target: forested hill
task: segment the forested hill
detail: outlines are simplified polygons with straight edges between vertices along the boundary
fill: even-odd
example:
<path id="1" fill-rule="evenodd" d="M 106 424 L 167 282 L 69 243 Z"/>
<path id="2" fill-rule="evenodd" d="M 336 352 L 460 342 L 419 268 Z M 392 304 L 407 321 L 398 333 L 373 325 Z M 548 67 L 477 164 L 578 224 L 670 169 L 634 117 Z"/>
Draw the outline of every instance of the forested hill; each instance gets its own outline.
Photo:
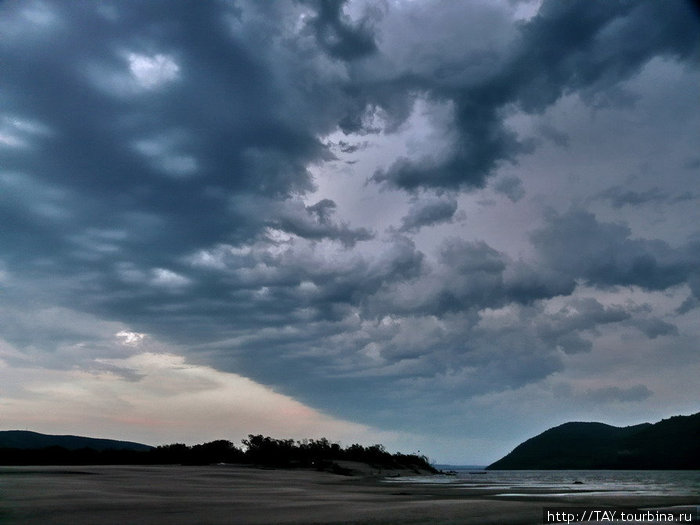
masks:
<path id="1" fill-rule="evenodd" d="M 0 431 L 0 448 L 25 450 L 32 449 L 42 449 L 52 447 L 60 447 L 67 450 L 77 450 L 87 448 L 98 451 L 115 450 L 147 451 L 154 448 L 148 445 L 133 442 L 68 435 L 50 435 L 29 431 L 15 430 Z"/>
<path id="2" fill-rule="evenodd" d="M 531 469 L 700 469 L 700 413 L 688 416 L 677 416 L 652 424 L 646 423 L 622 428 L 595 422 L 570 422 L 548 430 L 520 444 L 509 454 L 487 467 L 492 470 Z"/>

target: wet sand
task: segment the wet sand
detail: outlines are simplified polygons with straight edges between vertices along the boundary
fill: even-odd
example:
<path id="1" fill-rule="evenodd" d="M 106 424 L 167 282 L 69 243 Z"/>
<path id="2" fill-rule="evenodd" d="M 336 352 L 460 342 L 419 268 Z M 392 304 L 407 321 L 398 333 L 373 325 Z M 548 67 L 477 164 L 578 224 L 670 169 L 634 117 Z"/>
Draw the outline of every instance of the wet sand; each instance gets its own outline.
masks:
<path id="1" fill-rule="evenodd" d="M 601 505 L 642 505 L 651 506 L 696 505 L 697 501 L 684 497 L 595 496 L 583 493 L 554 498 L 533 492 L 519 497 L 504 498 L 488 490 L 396 482 L 386 483 L 375 478 L 341 476 L 329 473 L 300 470 L 270 470 L 226 465 L 198 467 L 170 466 L 4 467 L 0 467 L 0 524 L 44 525 L 119 524 L 179 525 L 258 524 L 534 524 L 542 523 L 542 507 L 547 506 Z"/>

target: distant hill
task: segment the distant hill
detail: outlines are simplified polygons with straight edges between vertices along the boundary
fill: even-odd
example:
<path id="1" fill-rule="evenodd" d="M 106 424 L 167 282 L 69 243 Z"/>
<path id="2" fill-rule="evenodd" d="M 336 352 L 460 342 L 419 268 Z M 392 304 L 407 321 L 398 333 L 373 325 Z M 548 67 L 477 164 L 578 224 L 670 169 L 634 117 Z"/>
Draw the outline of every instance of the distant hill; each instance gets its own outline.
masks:
<path id="1" fill-rule="evenodd" d="M 700 413 L 688 416 L 677 416 L 652 424 L 646 423 L 622 428 L 596 422 L 570 422 L 550 429 L 522 443 L 506 456 L 486 468 L 491 470 L 540 469 L 667 469 L 700 469 Z"/>
<path id="2" fill-rule="evenodd" d="M 88 448 L 98 451 L 113 450 L 147 451 L 154 448 L 148 445 L 133 442 L 68 435 L 48 435 L 30 431 L 14 430 L 0 431 L 0 448 L 28 450 L 35 449 L 43 449 L 51 447 L 60 447 L 69 450 L 76 450 Z"/>

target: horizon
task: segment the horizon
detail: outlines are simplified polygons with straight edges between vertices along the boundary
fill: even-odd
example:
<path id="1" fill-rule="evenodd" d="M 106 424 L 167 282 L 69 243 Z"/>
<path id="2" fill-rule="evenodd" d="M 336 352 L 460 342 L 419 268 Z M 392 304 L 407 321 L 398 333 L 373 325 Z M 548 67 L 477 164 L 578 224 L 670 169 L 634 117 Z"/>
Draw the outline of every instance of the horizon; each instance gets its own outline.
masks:
<path id="1" fill-rule="evenodd" d="M 503 453 L 500 457 L 487 463 L 476 464 L 458 463 L 448 463 L 431 460 L 429 453 L 419 451 L 413 452 L 407 452 L 403 450 L 396 450 L 386 449 L 391 453 L 411 453 L 427 457 L 429 462 L 437 468 L 441 467 L 484 468 L 508 455 L 521 444 L 548 431 L 567 424 L 579 424 L 584 423 L 602 424 L 619 428 L 628 428 L 643 425 L 653 425 L 657 423 L 678 417 L 688 417 L 699 413 L 693 414 L 675 414 L 653 422 L 647 421 L 620 427 L 597 421 L 568 421 L 548 428 L 534 435 L 525 438 L 511 450 Z M 163 442 L 156 444 L 144 443 L 126 438 L 115 438 L 103 436 L 89 436 L 73 434 L 47 434 L 30 430 L 26 429 L 0 429 L 0 432 L 27 432 L 56 437 L 73 437 L 122 442 L 155 447 L 179 444 L 174 441 Z M 191 446 L 222 440 L 231 442 L 234 447 L 240 448 L 243 438 L 237 442 L 225 437 L 220 437 L 183 444 Z M 294 441 L 301 442 L 308 440 L 314 440 L 325 439 L 324 435 L 312 437 L 308 436 Z M 337 443 L 342 447 L 348 447 L 353 443 L 343 443 L 330 440 L 331 443 Z M 276 439 L 289 439 L 284 436 L 267 436 Z M 382 445 L 381 443 L 372 443 Z"/>
<path id="2" fill-rule="evenodd" d="M 299 439 L 316 435 L 338 443 L 384 444 L 388 450 L 427 454 L 439 464 L 491 464 L 529 437 L 568 421 L 590 421 L 627 426 L 699 411 L 700 203 L 699 130 L 700 12 L 692 2 L 507 0 L 441 3 L 371 0 L 340 2 L 173 1 L 76 3 L 57 0 L 32 0 L 0 4 L 0 225 L 0 424 L 48 434 L 112 435 L 127 441 L 201 443 L 216 434 L 235 442 L 253 433 Z"/>

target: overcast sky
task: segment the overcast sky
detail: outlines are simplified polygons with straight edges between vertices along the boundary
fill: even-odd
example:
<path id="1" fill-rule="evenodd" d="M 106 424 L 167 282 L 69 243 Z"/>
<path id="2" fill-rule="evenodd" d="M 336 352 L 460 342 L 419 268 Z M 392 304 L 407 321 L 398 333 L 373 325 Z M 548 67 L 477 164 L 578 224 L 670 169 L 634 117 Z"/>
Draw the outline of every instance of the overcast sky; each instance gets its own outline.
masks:
<path id="1" fill-rule="evenodd" d="M 403 0 L 317 1 L 7 1 L 0 7 L 0 428 L 130 439 L 153 444 L 242 438 L 250 432 L 296 438 L 324 436 L 344 444 L 384 442 L 390 450 L 419 451 L 440 462 L 486 464 L 550 426 L 577 419 L 624 425 L 700 411 L 700 192 L 699 17 L 689 1 L 483 1 L 431 2 Z"/>

